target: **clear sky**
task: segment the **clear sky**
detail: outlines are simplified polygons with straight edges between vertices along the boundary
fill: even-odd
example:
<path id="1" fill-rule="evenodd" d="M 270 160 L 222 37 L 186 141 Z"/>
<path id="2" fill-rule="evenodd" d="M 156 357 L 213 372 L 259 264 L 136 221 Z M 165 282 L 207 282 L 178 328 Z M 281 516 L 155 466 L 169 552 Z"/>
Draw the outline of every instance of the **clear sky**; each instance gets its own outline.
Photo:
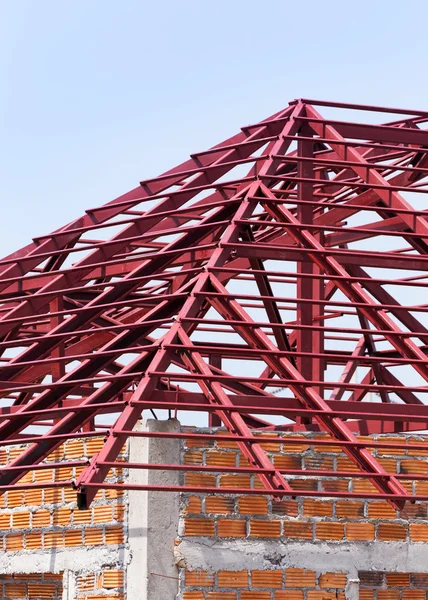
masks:
<path id="1" fill-rule="evenodd" d="M 186 158 L 192 152 L 204 149 L 234 133 L 242 125 L 259 120 L 282 108 L 296 96 L 428 109 L 428 95 L 426 26 L 428 14 L 427 0 L 334 0 L 295 2 L 284 0 L 166 0 L 159 2 L 133 0 L 0 0 L 0 146 L 1 222 L 0 255 L 5 255 L 27 243 L 32 236 L 49 232 L 81 214 L 85 208 L 101 204 L 136 186 L 140 179 L 156 175 Z"/>

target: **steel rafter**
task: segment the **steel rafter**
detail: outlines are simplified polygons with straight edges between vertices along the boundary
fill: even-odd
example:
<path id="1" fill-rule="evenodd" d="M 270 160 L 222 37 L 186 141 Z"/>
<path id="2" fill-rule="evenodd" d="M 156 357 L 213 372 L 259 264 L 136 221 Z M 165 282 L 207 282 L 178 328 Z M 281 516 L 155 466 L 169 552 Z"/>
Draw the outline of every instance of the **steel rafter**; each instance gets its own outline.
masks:
<path id="1" fill-rule="evenodd" d="M 343 496 L 342 492 L 302 490 L 298 481 L 305 476 L 367 478 L 374 491 L 361 495 L 383 498 L 401 508 L 406 500 L 422 499 L 404 481 L 428 479 L 427 475 L 388 473 L 372 449 L 406 447 L 406 442 L 364 440 L 358 434 L 428 430 L 428 308 L 425 297 L 428 286 L 428 223 L 425 196 L 428 192 L 428 112 L 299 99 L 269 118 L 242 128 L 237 134 L 158 177 L 142 181 L 139 186 L 104 206 L 89 208 L 82 217 L 0 260 L 0 447 L 19 443 L 12 462 L 0 470 L 0 492 L 40 485 L 29 481 L 29 472 L 57 465 L 44 460 L 62 443 L 78 437 L 105 437 L 105 444 L 89 465 L 70 463 L 82 469 L 77 481 L 55 482 L 51 486 L 75 486 L 81 508 L 89 505 L 100 488 L 115 486 L 106 479 L 127 439 L 134 435 L 201 439 L 202 433 L 155 434 L 132 431 L 143 414 L 192 418 L 203 412 L 211 425 L 223 425 L 229 433 L 209 436 L 235 441 L 248 462 L 244 467 L 133 464 L 130 468 L 256 474 L 262 484 L 249 489 L 184 487 L 179 489 L 227 493 L 268 493 L 272 495 Z M 259 440 L 279 443 L 278 432 L 326 431 L 328 444 L 340 446 L 355 465 L 351 472 L 282 470 L 274 466 Z"/>

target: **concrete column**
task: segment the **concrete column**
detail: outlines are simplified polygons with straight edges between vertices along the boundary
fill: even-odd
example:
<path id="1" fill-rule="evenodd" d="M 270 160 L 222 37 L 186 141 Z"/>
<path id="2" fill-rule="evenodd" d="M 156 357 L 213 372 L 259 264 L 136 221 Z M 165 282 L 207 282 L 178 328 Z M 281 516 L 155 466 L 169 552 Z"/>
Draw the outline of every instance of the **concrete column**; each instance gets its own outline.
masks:
<path id="1" fill-rule="evenodd" d="M 130 562 L 127 569 L 127 600 L 174 600 L 178 592 L 178 571 L 174 561 L 174 541 L 176 537 L 179 518 L 179 493 L 129 491 L 129 512 L 128 517 Z M 130 462 L 176 464 L 180 463 L 180 441 L 176 439 L 137 438 L 133 437 L 130 441 Z M 134 469 L 130 471 L 129 482 L 141 485 L 179 485 L 179 471 L 147 471 Z M 180 431 L 180 423 L 174 419 L 163 421 L 152 419 L 138 424 L 135 429 L 152 431 L 175 432 Z"/>

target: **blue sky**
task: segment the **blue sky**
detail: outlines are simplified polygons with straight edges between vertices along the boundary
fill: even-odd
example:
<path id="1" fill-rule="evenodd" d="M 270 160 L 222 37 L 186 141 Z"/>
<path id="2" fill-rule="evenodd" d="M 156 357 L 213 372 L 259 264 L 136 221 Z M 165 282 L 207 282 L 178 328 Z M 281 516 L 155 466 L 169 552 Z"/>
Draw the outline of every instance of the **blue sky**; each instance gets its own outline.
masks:
<path id="1" fill-rule="evenodd" d="M 427 109 L 428 85 L 426 74 L 426 26 L 428 11 L 426 0 L 414 0 L 410 3 L 380 0 L 289 2 L 285 0 L 218 0 L 211 2 L 192 0 L 149 2 L 130 0 L 74 0 L 70 2 L 47 0 L 0 0 L 0 175 L 2 212 L 0 254 L 5 255 L 27 243 L 32 236 L 49 232 L 81 214 L 86 208 L 103 203 L 136 186 L 140 179 L 158 174 L 186 158 L 190 152 L 201 150 L 233 134 L 241 125 L 259 120 L 282 108 L 293 97 L 309 97 Z"/>

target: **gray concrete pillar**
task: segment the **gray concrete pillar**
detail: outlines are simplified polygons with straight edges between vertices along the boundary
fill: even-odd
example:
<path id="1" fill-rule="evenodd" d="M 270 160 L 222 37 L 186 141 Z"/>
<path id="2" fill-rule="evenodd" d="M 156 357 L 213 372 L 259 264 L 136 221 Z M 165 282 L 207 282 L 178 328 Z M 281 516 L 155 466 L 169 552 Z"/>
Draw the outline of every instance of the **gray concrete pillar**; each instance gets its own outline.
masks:
<path id="1" fill-rule="evenodd" d="M 175 493 L 130 491 L 128 520 L 130 561 L 127 570 L 127 600 L 174 600 L 178 592 L 178 571 L 174 561 L 174 541 L 176 537 L 179 518 L 179 494 Z M 130 441 L 130 463 L 151 463 L 178 464 L 180 460 L 180 441 L 176 439 L 137 438 L 132 437 Z M 141 485 L 179 485 L 179 471 L 158 471 L 130 470 L 129 482 Z M 151 419 L 136 425 L 136 430 L 175 432 L 180 431 L 180 423 L 174 419 L 163 421 Z"/>

